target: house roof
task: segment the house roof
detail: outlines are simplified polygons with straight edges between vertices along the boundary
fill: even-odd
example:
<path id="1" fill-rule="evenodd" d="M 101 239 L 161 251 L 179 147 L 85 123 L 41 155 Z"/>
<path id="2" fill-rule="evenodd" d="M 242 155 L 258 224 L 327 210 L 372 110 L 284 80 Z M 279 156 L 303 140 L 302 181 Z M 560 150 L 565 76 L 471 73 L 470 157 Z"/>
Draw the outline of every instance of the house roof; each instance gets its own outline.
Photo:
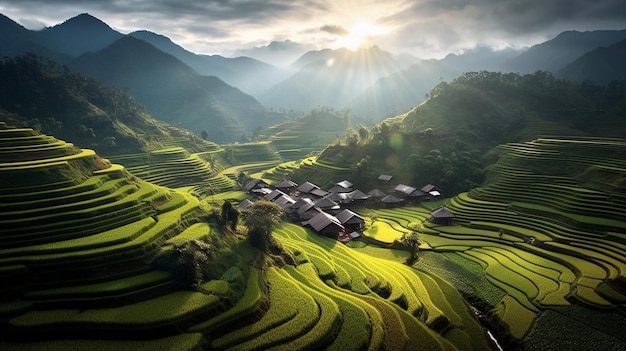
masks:
<path id="1" fill-rule="evenodd" d="M 424 186 L 419 190 L 421 190 L 426 193 L 428 193 L 434 190 L 437 190 L 436 186 L 431 184 L 428 184 Z"/>
<path id="2" fill-rule="evenodd" d="M 380 190 L 378 189 L 374 189 L 369 192 L 366 194 L 370 197 L 375 198 L 381 198 L 386 196 L 386 194 Z"/>
<path id="3" fill-rule="evenodd" d="M 319 200 L 315 203 L 315 206 L 321 209 L 338 209 L 341 207 L 334 201 L 333 201 L 327 197 L 326 197 Z"/>
<path id="4" fill-rule="evenodd" d="M 350 191 L 354 190 L 349 187 L 347 187 L 347 188 L 340 185 L 334 185 L 333 187 L 328 190 L 328 192 L 333 193 L 341 193 L 352 192 Z"/>
<path id="5" fill-rule="evenodd" d="M 307 181 L 307 182 L 304 183 L 300 185 L 296 188 L 299 191 L 305 193 L 309 193 L 313 190 L 315 189 L 319 189 L 320 188 L 316 185 Z"/>
<path id="6" fill-rule="evenodd" d="M 369 198 L 369 196 L 361 191 L 357 189 L 349 193 L 347 193 L 348 198 L 352 199 L 353 200 L 365 200 Z"/>
<path id="7" fill-rule="evenodd" d="M 454 214 L 453 214 L 444 208 L 443 207 L 441 208 L 436 210 L 430 213 L 433 218 L 453 218 L 455 217 Z"/>
<path id="8" fill-rule="evenodd" d="M 348 209 L 344 209 L 335 216 L 342 224 L 351 223 L 363 223 L 364 219 L 360 216 L 352 211 Z"/>
<path id="9" fill-rule="evenodd" d="M 402 184 L 398 184 L 394 189 L 394 191 L 401 193 L 405 195 L 409 195 L 417 190 L 416 189 L 416 188 L 406 185 Z"/>
<path id="10" fill-rule="evenodd" d="M 408 195 L 408 196 L 413 197 L 421 197 L 426 195 L 426 193 L 418 189 Z"/>
<path id="11" fill-rule="evenodd" d="M 266 182 L 260 179 L 256 179 L 252 180 L 246 184 L 245 189 L 247 191 L 257 188 L 267 187 L 268 185 Z"/>
<path id="12" fill-rule="evenodd" d="M 390 181 L 393 177 L 394 176 L 383 174 L 381 174 L 378 178 L 378 180 L 383 181 Z"/>
<path id="13" fill-rule="evenodd" d="M 334 184 L 344 188 L 351 188 L 353 185 L 353 183 L 352 183 L 347 180 L 343 180 L 343 181 Z"/>
<path id="14" fill-rule="evenodd" d="M 404 201 L 404 199 L 397 197 L 391 194 L 382 198 L 381 201 L 385 203 L 396 203 Z"/>
<path id="15" fill-rule="evenodd" d="M 442 194 L 438 191 L 434 190 L 427 193 L 434 197 L 440 196 Z"/>
<path id="16" fill-rule="evenodd" d="M 311 194 L 319 197 L 323 197 L 328 195 L 330 193 L 322 189 L 318 188 L 315 189 L 311 190 L 310 193 Z"/>
<path id="17" fill-rule="evenodd" d="M 273 202 L 277 204 L 282 207 L 288 207 L 295 203 L 296 202 L 294 199 L 287 195 L 284 194 L 274 199 Z"/>
<path id="18" fill-rule="evenodd" d="M 302 216 L 304 213 L 315 207 L 315 203 L 310 199 L 306 198 L 304 199 L 300 199 L 303 200 L 303 203 L 301 203 L 297 210 L 298 215 Z"/>
<path id="19" fill-rule="evenodd" d="M 345 203 L 350 201 L 350 198 L 348 197 L 348 193 L 338 192 L 332 192 L 325 197 L 325 198 L 329 199 L 338 203 Z"/>
<path id="20" fill-rule="evenodd" d="M 274 186 L 277 188 L 293 188 L 298 186 L 298 184 L 290 180 L 284 180 Z"/>
<path id="21" fill-rule="evenodd" d="M 264 187 L 263 188 L 259 188 L 253 189 L 252 188 L 251 193 L 253 193 L 265 196 L 266 195 L 270 194 L 272 191 L 271 189 Z"/>
<path id="22" fill-rule="evenodd" d="M 264 196 L 266 200 L 271 201 L 277 198 L 282 195 L 286 195 L 285 193 L 277 189 L 274 190 L 268 194 L 267 194 Z"/>
<path id="23" fill-rule="evenodd" d="M 243 199 L 238 205 L 239 208 L 244 209 L 245 209 L 253 205 L 254 204 L 251 200 L 247 199 Z"/>
<path id="24" fill-rule="evenodd" d="M 304 222 L 310 226 L 315 230 L 319 232 L 324 229 L 330 225 L 335 225 L 344 230 L 343 226 L 337 218 L 325 212 L 320 212 L 308 221 Z"/>

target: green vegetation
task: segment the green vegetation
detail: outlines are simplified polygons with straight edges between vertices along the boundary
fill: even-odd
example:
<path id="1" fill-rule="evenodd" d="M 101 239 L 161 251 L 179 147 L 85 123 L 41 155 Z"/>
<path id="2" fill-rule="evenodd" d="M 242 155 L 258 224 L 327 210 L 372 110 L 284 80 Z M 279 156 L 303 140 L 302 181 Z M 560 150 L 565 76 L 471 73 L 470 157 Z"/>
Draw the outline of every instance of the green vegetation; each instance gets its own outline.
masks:
<path id="1" fill-rule="evenodd" d="M 573 344 L 582 344 L 589 338 L 623 342 L 621 318 L 616 327 L 600 323 L 595 308 L 612 321 L 623 310 L 626 275 L 626 196 L 623 177 L 625 144 L 617 121 L 611 131 L 593 123 L 592 130 L 583 127 L 584 114 L 597 116 L 593 109 L 604 104 L 572 85 L 540 72 L 529 76 L 471 73 L 435 88 L 427 101 L 409 113 L 367 129 L 351 130 L 316 156 L 317 142 L 331 137 L 331 126 L 351 122 L 333 111 L 315 110 L 307 117 L 256 134 L 261 142 L 220 146 L 157 124 L 169 132 L 131 150 L 127 149 L 106 160 L 91 151 L 26 128 L 16 128 L 0 123 L 0 264 L 0 292 L 1 348 L 9 350 L 54 348 L 131 348 L 179 347 L 183 349 L 411 349 L 482 350 L 491 348 L 482 327 L 487 327 L 508 348 L 546 344 L 538 340 L 545 334 L 552 340 L 561 332 L 549 323 L 557 320 L 574 328 Z M 275 204 L 258 200 L 239 220 L 236 203 L 253 196 L 239 190 L 250 176 L 275 183 L 283 179 L 314 182 L 325 189 L 341 179 L 351 179 L 359 188 L 374 187 L 379 173 L 393 173 L 395 181 L 418 185 L 435 182 L 450 197 L 399 208 L 353 208 L 367 221 L 362 240 L 345 245 L 292 223 L 280 223 L 283 210 Z M 440 225 L 429 221 L 431 211 L 442 207 L 455 214 L 454 225 Z M 329 130 L 313 138 L 314 115 L 329 117 L 319 128 Z M 120 147 L 119 140 L 108 138 L 109 148 Z M 65 77 L 57 68 L 48 67 L 49 74 Z M 122 131 L 132 131 L 131 126 L 118 124 Z M 3 64 L 26 64 L 18 59 Z M 564 130 L 572 135 L 550 135 Z M 615 111 L 607 105 L 607 116 Z"/>

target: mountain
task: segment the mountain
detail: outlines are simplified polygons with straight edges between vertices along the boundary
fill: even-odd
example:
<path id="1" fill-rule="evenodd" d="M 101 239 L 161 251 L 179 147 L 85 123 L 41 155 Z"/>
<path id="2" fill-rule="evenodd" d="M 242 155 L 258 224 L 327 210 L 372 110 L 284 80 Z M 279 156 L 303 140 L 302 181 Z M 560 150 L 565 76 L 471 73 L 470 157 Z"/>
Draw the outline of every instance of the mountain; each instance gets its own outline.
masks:
<path id="1" fill-rule="evenodd" d="M 626 39 L 619 42 L 608 47 L 600 47 L 585 54 L 566 66 L 558 72 L 559 76 L 566 79 L 578 81 L 591 81 L 597 83 L 606 85 L 613 81 L 620 80 L 626 80 Z"/>
<path id="2" fill-rule="evenodd" d="M 2 35 L 0 38 L 0 57 L 12 57 L 22 55 L 29 52 L 36 53 L 60 61 L 68 61 L 70 57 L 50 47 L 36 32 L 30 31 L 4 15 L 0 13 L 0 32 Z"/>
<path id="3" fill-rule="evenodd" d="M 442 82 L 432 89 L 426 101 L 408 112 L 377 124 L 353 143 L 337 143 L 327 147 L 316 160 L 325 164 L 357 167 L 367 158 L 367 166 L 362 173 L 353 173 L 352 178 L 365 188 L 378 186 L 376 180 L 379 174 L 392 174 L 397 182 L 407 184 L 438 184 L 453 193 L 467 190 L 483 182 L 483 170 L 490 162 L 489 151 L 500 144 L 533 140 L 537 138 L 558 136 L 623 137 L 626 133 L 626 122 L 623 118 L 626 107 L 626 94 L 607 87 L 599 86 L 592 90 L 582 84 L 558 79 L 548 72 L 523 75 L 512 73 L 496 73 L 483 71 L 466 73 L 449 82 Z M 308 179 L 313 182 L 329 175 L 315 175 L 313 170 L 301 169 L 292 179 Z"/>
<path id="4" fill-rule="evenodd" d="M 264 62 L 267 62 L 276 66 L 285 67 L 291 64 L 308 51 L 313 49 L 307 45 L 288 40 L 284 41 L 273 41 L 265 46 L 259 46 L 248 49 L 244 49 L 236 51 L 235 54 L 242 56 L 246 56 L 255 58 Z"/>
<path id="5" fill-rule="evenodd" d="M 332 50 L 328 49 L 308 52 L 290 66 L 298 72 L 258 96 L 259 100 L 268 106 L 304 110 L 317 106 L 325 106 L 337 108 L 341 108 L 380 78 L 397 72 L 403 68 L 392 55 L 375 46 L 352 51 L 345 49 Z"/>
<path id="6" fill-rule="evenodd" d="M 191 133 L 155 120 L 147 112 L 144 106 L 137 103 L 132 97 L 118 89 L 103 85 L 94 79 L 83 76 L 44 58 L 30 54 L 0 61 L 0 121 L 19 127 L 30 127 L 49 135 L 55 134 L 72 141 L 79 147 L 94 149 L 105 155 L 125 153 L 135 153 L 162 148 L 166 145 L 160 141 L 173 137 L 193 137 Z"/>
<path id="7" fill-rule="evenodd" d="M 104 82 L 127 90 L 141 102 L 155 118 L 177 124 L 196 133 L 207 130 L 209 140 L 221 143 L 239 140 L 242 134 L 248 133 L 259 127 L 264 127 L 275 124 L 283 120 L 283 116 L 269 111 L 252 97 L 228 85 L 215 76 L 202 76 L 176 58 L 154 47 L 146 42 L 130 36 L 125 36 L 105 49 L 97 52 L 84 54 L 71 63 L 70 67 Z"/>
<path id="8" fill-rule="evenodd" d="M 350 110 L 358 116 L 367 120 L 380 120 L 386 117 L 392 117 L 409 110 L 424 100 L 433 87 L 443 80 L 450 80 L 460 75 L 462 72 L 440 60 L 423 60 L 395 74 L 379 79 L 371 86 L 355 98 L 347 105 Z"/>
<path id="9" fill-rule="evenodd" d="M 549 71 L 555 73 L 564 68 L 565 66 L 584 54 L 599 47 L 604 47 L 609 46 L 619 41 L 626 39 L 626 30 L 600 30 L 583 32 L 575 31 L 567 31 L 548 41 L 535 45 L 508 62 L 507 67 L 507 71 L 526 73 L 530 73 L 539 70 Z"/>
<path id="10" fill-rule="evenodd" d="M 236 87 L 246 92 L 254 95 L 266 90 L 286 77 L 289 71 L 248 57 L 227 58 L 219 55 L 198 55 L 186 50 L 180 46 L 174 43 L 167 37 L 147 31 L 137 31 L 129 34 L 129 35 L 147 42 L 160 50 L 177 58 L 202 75 L 215 76 L 220 78 L 228 84 Z"/>
<path id="11" fill-rule="evenodd" d="M 108 46 L 124 35 L 116 31 L 100 20 L 86 13 L 84 13 L 72 18 L 71 18 L 60 24 L 44 29 L 39 33 L 49 46 L 56 48 L 58 50 L 75 57 L 87 52 L 94 52 Z"/>

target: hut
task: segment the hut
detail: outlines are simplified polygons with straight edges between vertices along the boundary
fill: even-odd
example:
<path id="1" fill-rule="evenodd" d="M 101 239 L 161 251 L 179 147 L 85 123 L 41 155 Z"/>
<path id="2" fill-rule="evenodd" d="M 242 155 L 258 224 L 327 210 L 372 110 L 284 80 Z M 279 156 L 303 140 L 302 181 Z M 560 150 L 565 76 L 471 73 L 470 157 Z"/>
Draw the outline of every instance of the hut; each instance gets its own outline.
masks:
<path id="1" fill-rule="evenodd" d="M 350 192 L 354 189 L 352 189 L 353 184 L 347 180 L 343 180 L 343 181 L 336 183 L 333 187 L 328 190 L 331 193 L 335 192 L 336 193 L 345 193 Z"/>
<path id="2" fill-rule="evenodd" d="M 384 192 L 376 188 L 367 193 L 367 194 L 370 199 L 374 198 L 378 198 L 381 199 L 388 195 L 384 193 Z"/>
<path id="3" fill-rule="evenodd" d="M 327 197 L 321 199 L 316 202 L 315 201 L 315 206 L 321 210 L 324 211 L 336 211 L 340 209 L 340 207 L 338 203 L 332 200 L 327 196 Z"/>
<path id="4" fill-rule="evenodd" d="M 297 206 L 296 213 L 300 219 L 310 219 L 316 215 L 319 211 L 315 207 L 314 201 L 309 198 L 300 198 L 292 207 Z"/>
<path id="5" fill-rule="evenodd" d="M 284 195 L 288 195 L 279 190 L 275 189 L 269 193 L 264 195 L 264 198 L 269 201 L 273 201 L 277 198 Z"/>
<path id="6" fill-rule="evenodd" d="M 345 229 L 344 227 L 337 218 L 325 212 L 321 211 L 315 216 L 309 220 L 301 223 L 305 226 L 309 227 L 319 233 L 336 239 L 342 231 L 343 233 Z"/>
<path id="7" fill-rule="evenodd" d="M 453 225 L 455 224 L 454 220 L 455 216 L 450 212 L 446 209 L 443 207 L 431 212 L 431 216 L 429 219 L 429 221 L 436 224 L 445 225 Z"/>
<path id="8" fill-rule="evenodd" d="M 302 193 L 306 194 L 311 193 L 314 189 L 318 189 L 320 188 L 316 185 L 307 181 L 307 182 L 304 183 L 296 187 L 296 191 L 297 190 Z"/>
<path id="9" fill-rule="evenodd" d="M 298 185 L 298 184 L 290 180 L 284 180 L 279 183 L 275 185 L 275 188 L 284 192 L 288 194 L 295 190 Z"/>
<path id="10" fill-rule="evenodd" d="M 254 192 L 254 190 L 257 190 L 263 188 L 269 188 L 269 184 L 268 184 L 264 181 L 260 179 L 254 179 L 247 183 L 244 187 L 246 191 L 250 193 Z"/>
<path id="11" fill-rule="evenodd" d="M 365 222 L 363 218 L 354 212 L 348 209 L 344 209 L 335 216 L 345 228 L 349 231 L 355 231 L 362 230 Z"/>
<path id="12" fill-rule="evenodd" d="M 385 206 L 390 207 L 394 206 L 404 201 L 404 199 L 398 197 L 393 195 L 394 194 L 390 194 L 384 197 L 380 200 Z"/>
<path id="13" fill-rule="evenodd" d="M 245 199 L 240 202 L 239 201 L 238 207 L 239 209 L 244 210 L 248 208 L 254 204 L 251 200 L 247 199 Z"/>
<path id="14" fill-rule="evenodd" d="M 427 184 L 420 189 L 425 195 L 428 199 L 435 199 L 441 196 L 441 190 L 437 187 L 436 186 L 431 184 Z"/>
<path id="15" fill-rule="evenodd" d="M 379 182 L 387 183 L 392 180 L 393 176 L 384 174 L 382 174 L 377 178 Z"/>

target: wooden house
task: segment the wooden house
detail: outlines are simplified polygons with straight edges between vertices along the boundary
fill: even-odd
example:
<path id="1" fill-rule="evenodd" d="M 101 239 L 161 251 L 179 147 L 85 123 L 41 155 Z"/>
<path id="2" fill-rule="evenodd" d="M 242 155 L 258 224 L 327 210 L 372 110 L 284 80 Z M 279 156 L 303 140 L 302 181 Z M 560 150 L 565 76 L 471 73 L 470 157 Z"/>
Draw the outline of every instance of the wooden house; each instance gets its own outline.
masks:
<path id="1" fill-rule="evenodd" d="M 297 188 L 298 184 L 290 180 L 284 180 L 279 183 L 275 185 L 275 188 L 282 191 L 287 194 L 291 193 L 293 191 Z"/>
<path id="2" fill-rule="evenodd" d="M 337 218 L 325 212 L 321 211 L 315 216 L 309 220 L 302 223 L 303 226 L 309 227 L 319 233 L 336 239 L 340 233 L 345 231 L 345 228 Z"/>
<path id="3" fill-rule="evenodd" d="M 365 220 L 360 216 L 354 212 L 348 209 L 344 209 L 335 216 L 345 228 L 347 232 L 348 231 L 356 231 L 363 230 Z"/>
<path id="4" fill-rule="evenodd" d="M 445 225 L 453 225 L 455 224 L 454 220 L 455 216 L 450 212 L 446 209 L 443 207 L 431 212 L 431 216 L 429 219 L 429 221 L 436 224 Z"/>

